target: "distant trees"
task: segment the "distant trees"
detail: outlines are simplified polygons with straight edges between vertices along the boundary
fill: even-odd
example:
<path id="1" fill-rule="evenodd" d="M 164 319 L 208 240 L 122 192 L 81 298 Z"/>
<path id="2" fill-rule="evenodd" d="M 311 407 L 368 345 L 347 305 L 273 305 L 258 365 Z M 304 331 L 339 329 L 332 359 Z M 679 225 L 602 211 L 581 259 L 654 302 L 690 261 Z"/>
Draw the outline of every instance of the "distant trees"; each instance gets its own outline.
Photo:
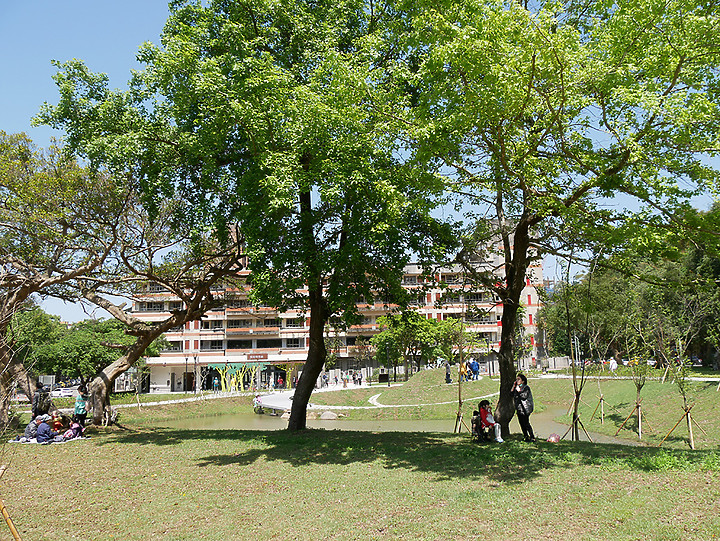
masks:
<path id="1" fill-rule="evenodd" d="M 634 276 L 608 268 L 599 268 L 591 275 L 582 275 L 575 283 L 560 283 L 546 300 L 540 315 L 539 325 L 546 335 L 550 352 L 569 355 L 568 333 L 577 338 L 586 359 L 624 358 L 637 357 L 656 360 L 658 366 L 667 366 L 676 358 L 698 357 L 711 365 L 719 350 L 715 339 L 720 319 L 720 288 L 718 284 L 720 259 L 697 244 L 678 245 L 679 256 L 674 260 L 655 260 L 637 255 L 633 262 Z M 570 312 L 570 332 L 566 315 L 566 307 Z"/>
<path id="2" fill-rule="evenodd" d="M 402 362 L 405 366 L 405 379 L 409 375 L 408 363 L 412 361 L 418 369 L 429 362 L 442 358 L 452 361 L 462 355 L 467 360 L 467 353 L 481 345 L 476 335 L 468 330 L 460 319 L 450 319 L 441 321 L 428 319 L 420 313 L 410 310 L 400 312 L 379 318 L 378 322 L 382 331 L 371 338 L 371 342 L 375 348 L 377 362 L 389 367 L 395 367 Z"/>

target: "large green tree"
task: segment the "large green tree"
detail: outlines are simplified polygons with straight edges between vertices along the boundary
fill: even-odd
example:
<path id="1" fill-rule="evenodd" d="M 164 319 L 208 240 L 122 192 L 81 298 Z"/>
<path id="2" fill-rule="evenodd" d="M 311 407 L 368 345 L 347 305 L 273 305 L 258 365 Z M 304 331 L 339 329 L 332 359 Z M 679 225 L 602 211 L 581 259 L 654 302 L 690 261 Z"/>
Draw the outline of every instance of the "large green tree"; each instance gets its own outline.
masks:
<path id="1" fill-rule="evenodd" d="M 302 305 L 310 317 L 309 353 L 295 393 L 289 425 L 291 431 L 305 428 L 307 403 L 326 358 L 324 327 L 332 316 L 357 322 L 356 299 L 400 291 L 400 272 L 412 253 L 421 260 L 437 258 L 436 239 L 449 237 L 430 215 L 433 205 L 430 194 L 441 187 L 434 176 L 421 174 L 402 162 L 397 139 L 385 114 L 378 114 L 393 94 L 377 83 L 382 60 L 374 47 L 385 30 L 387 12 L 360 0 L 322 1 L 297 0 L 245 2 L 219 1 L 174 1 L 159 47 L 144 45 L 138 57 L 147 67 L 134 75 L 128 92 L 110 91 L 105 76 L 90 73 L 79 61 L 64 64 L 56 78 L 61 94 L 59 104 L 45 108 L 40 120 L 67 131 L 68 145 L 95 164 L 136 180 L 151 207 L 170 194 L 179 193 L 187 204 L 176 220 L 178 227 L 193 228 L 213 225 L 220 232 L 237 222 L 245 240 L 255 299 L 281 308 Z"/>
<path id="2" fill-rule="evenodd" d="M 401 123 L 416 150 L 416 157 L 433 166 L 478 218 L 478 226 L 459 259 L 467 265 L 467 275 L 496 292 L 503 306 L 500 358 L 500 399 L 496 414 L 505 431 L 514 412 L 511 389 L 515 376 L 516 320 L 530 265 L 548 251 L 561 254 L 571 247 L 579 252 L 592 245 L 606 244 L 606 255 L 629 243 L 648 251 L 671 251 L 682 229 L 699 227 L 687 214 L 693 194 L 717 189 L 717 173 L 702 156 L 717 153 L 720 122 L 718 103 L 720 52 L 720 22 L 717 3 L 692 0 L 613 2 L 537 2 L 525 4 L 492 0 L 413 2 L 407 30 L 395 42 L 407 55 L 392 74 L 408 88 L 405 108 L 387 113 L 405 120 Z M 474 272 L 477 254 L 491 256 L 499 252 L 501 281 L 494 272 Z M 608 199 L 622 194 L 626 203 L 610 205 Z"/>
<path id="3" fill-rule="evenodd" d="M 9 335 L 11 322 L 19 312 L 29 308 L 29 302 L 34 295 L 51 295 L 70 300 L 76 299 L 78 295 L 71 285 L 79 277 L 95 274 L 114 248 L 124 208 L 124 191 L 106 175 L 94 174 L 67 157 L 54 147 L 45 152 L 38 150 L 24 134 L 13 135 L 0 132 L 0 427 L 8 421 L 9 394 L 14 384 L 18 384 L 29 397 L 35 392 L 35 382 L 29 378 L 21 355 L 16 356 Z"/>

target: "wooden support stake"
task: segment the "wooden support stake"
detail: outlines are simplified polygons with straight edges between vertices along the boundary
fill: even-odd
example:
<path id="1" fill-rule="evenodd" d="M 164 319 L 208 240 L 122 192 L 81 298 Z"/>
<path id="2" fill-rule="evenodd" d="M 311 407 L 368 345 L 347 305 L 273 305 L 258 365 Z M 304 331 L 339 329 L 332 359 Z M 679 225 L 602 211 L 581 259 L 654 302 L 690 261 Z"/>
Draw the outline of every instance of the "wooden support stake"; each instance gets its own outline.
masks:
<path id="1" fill-rule="evenodd" d="M 583 423 L 582 422 L 578 416 L 578 418 L 577 420 L 586 436 L 591 443 L 594 443 L 592 439 L 589 434 L 585 428 Z"/>
<path id="2" fill-rule="evenodd" d="M 4 502 L 1 498 L 0 501 L 0 512 L 9 528 L 13 537 L 16 541 L 21 541 L 21 537 L 14 524 L 8 512 Z M 6 469 L 6 465 L 2 465 L 0 468 L 0 478 L 2 477 Z"/>
<path id="3" fill-rule="evenodd" d="M 618 429 L 615 435 L 616 437 L 622 429 L 626 423 L 635 412 L 637 408 L 637 403 L 635 407 L 636 408 L 634 408 Z"/>
<path id="4" fill-rule="evenodd" d="M 599 407 L 601 410 L 601 424 L 604 424 L 604 395 L 601 394 L 599 397 L 599 401 L 592 415 L 590 420 L 592 421 Z"/>
<path id="5" fill-rule="evenodd" d="M 683 415 L 668 433 L 663 439 L 658 446 L 659 448 L 680 423 L 684 419 L 688 416 L 690 415 L 690 410 L 692 409 L 692 405 L 691 407 L 686 409 L 684 414 Z M 693 448 L 694 450 L 694 448 L 691 444 L 691 448 Z"/>

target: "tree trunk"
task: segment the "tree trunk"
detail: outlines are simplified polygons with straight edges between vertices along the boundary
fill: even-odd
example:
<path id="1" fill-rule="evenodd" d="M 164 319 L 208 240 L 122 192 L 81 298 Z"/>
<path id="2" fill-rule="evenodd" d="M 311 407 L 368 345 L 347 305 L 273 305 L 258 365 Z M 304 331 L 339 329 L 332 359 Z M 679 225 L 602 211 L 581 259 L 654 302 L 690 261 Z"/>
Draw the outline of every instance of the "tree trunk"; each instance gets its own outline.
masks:
<path id="1" fill-rule="evenodd" d="M 5 339 L 5 333 L 0 338 L 0 429 L 8 426 L 11 420 L 9 413 L 11 395 L 16 384 L 27 397 L 31 405 L 36 389 L 36 383 L 34 379 L 30 377 L 22 362 L 17 362 L 13 360 L 12 352 Z M 0 333 L 7 332 L 7 329 L 0 329 Z"/>
<path id="2" fill-rule="evenodd" d="M 515 413 L 514 400 L 512 394 L 512 387 L 516 377 L 516 371 L 514 361 L 514 348 L 513 346 L 515 321 L 517 309 L 507 305 L 503 308 L 501 339 L 498 361 L 500 376 L 500 392 L 496 409 L 496 420 L 500 423 L 503 438 L 510 437 L 509 424 Z"/>
<path id="3" fill-rule="evenodd" d="M 500 349 L 498 358 L 500 375 L 500 393 L 497 407 L 498 421 L 501 425 L 503 438 L 509 436 L 509 424 L 515 412 L 513 396 L 511 390 L 517 374 L 515 364 L 517 317 L 521 296 L 526 283 L 525 278 L 528 266 L 528 252 L 530 245 L 529 227 L 530 223 L 527 217 L 522 217 L 514 229 L 512 239 L 507 233 L 503 233 L 503 242 L 505 254 L 505 287 L 501 296 L 503 304 L 501 339 Z"/>
<path id="4" fill-rule="evenodd" d="M 327 313 L 322 296 L 322 286 L 320 285 L 309 292 L 310 310 L 309 349 L 307 358 L 300 377 L 293 397 L 288 429 L 290 431 L 300 431 L 306 428 L 307 407 L 318 377 L 321 372 L 327 357 L 324 336 L 324 329 L 327 319 Z"/>
<path id="5" fill-rule="evenodd" d="M 581 392 L 576 390 L 575 393 L 575 397 L 573 409 L 573 415 L 572 438 L 573 441 L 579 441 L 580 439 L 579 432 L 580 428 L 579 417 L 579 408 L 580 398 Z"/>
<path id="6" fill-rule="evenodd" d="M 135 364 L 139 358 L 141 358 L 146 349 L 162 332 L 156 329 L 138 338 L 137 342 L 132 346 L 128 352 L 110 365 L 102 370 L 93 380 L 89 385 L 90 397 L 88 401 L 91 407 L 93 423 L 97 426 L 101 425 L 103 420 L 103 414 L 110 408 L 109 395 L 113 388 L 115 380 Z"/>

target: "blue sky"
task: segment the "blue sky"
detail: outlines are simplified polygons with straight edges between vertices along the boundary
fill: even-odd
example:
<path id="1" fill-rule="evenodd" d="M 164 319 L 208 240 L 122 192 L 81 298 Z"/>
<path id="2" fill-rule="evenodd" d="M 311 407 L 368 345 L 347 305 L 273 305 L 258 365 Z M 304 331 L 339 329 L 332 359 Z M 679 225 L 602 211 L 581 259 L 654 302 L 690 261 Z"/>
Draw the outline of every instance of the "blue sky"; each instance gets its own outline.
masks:
<path id="1" fill-rule="evenodd" d="M 37 0 L 30 1 L 0 0 L 0 120 L 0 130 L 10 133 L 25 132 L 41 147 L 48 147 L 52 137 L 59 137 L 63 134 L 46 127 L 31 128 L 31 118 L 37 114 L 42 102 L 57 103 L 58 93 L 52 77 L 56 70 L 51 64 L 51 60 L 65 61 L 75 58 L 84 60 L 92 71 L 108 73 L 112 87 L 125 88 L 130 75 L 130 70 L 139 68 L 136 58 L 138 47 L 145 41 L 159 43 L 159 37 L 168 13 L 167 0 L 67 0 L 59 1 Z M 78 306 L 64 304 L 60 301 L 46 301 L 42 306 L 49 312 L 60 315 L 64 320 L 75 321 L 90 317 Z M 101 318 L 107 315 L 103 312 L 96 314 Z"/>
<path id="2" fill-rule="evenodd" d="M 50 60 L 66 61 L 75 58 L 84 60 L 91 70 L 108 74 L 112 88 L 125 88 L 132 69 L 141 68 L 135 58 L 139 46 L 146 41 L 159 43 L 159 36 L 168 15 L 167 0 L 71 0 L 58 1 L 38 0 L 24 2 L 16 0 L 0 0 L 0 78 L 0 130 L 11 133 L 24 131 L 41 147 L 47 147 L 54 136 L 59 138 L 62 134 L 47 127 L 31 127 L 31 118 L 37 114 L 43 102 L 57 103 L 58 95 L 52 76 L 56 71 Z M 47 301 L 43 307 L 71 322 L 86 318 L 87 314 L 78 306 L 68 306 L 59 301 Z M 555 264 L 548 264 L 544 272 L 548 277 L 559 278 Z M 701 208 L 708 208 L 710 200 L 703 198 L 695 202 Z"/>
<path id="3" fill-rule="evenodd" d="M 41 147 L 48 146 L 51 137 L 62 135 L 47 127 L 32 128 L 30 122 L 43 102 L 57 103 L 58 95 L 52 76 L 56 71 L 50 60 L 66 61 L 75 58 L 84 60 L 92 71 L 108 73 L 112 87 L 125 88 L 131 70 L 141 67 L 135 59 L 139 45 L 147 40 L 156 44 L 168 14 L 167 0 L 67 0 L 59 1 L 36 0 L 23 2 L 15 0 L 0 0 L 0 84 L 0 130 L 11 133 L 24 131 Z"/>

